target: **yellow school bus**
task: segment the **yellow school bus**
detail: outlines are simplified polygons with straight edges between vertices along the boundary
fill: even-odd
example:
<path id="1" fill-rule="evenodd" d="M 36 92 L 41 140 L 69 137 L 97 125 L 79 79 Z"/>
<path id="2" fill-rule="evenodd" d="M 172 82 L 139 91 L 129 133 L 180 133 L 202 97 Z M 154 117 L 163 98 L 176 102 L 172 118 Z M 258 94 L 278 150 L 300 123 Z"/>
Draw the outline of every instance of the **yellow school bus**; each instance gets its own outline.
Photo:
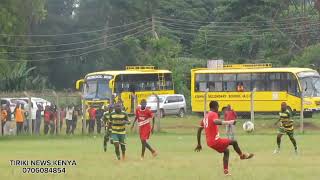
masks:
<path id="1" fill-rule="evenodd" d="M 251 91 L 255 88 L 254 99 L 254 112 L 278 112 L 280 109 L 281 102 L 286 102 L 288 105 L 290 110 L 299 112 L 301 109 L 301 91 L 303 96 L 304 108 L 305 117 L 312 116 L 312 112 L 320 110 L 320 77 L 317 71 L 307 68 L 273 68 L 271 64 L 238 64 L 233 65 L 225 65 L 220 69 L 216 69 L 200 68 L 191 70 L 191 92 L 192 112 L 204 112 L 204 99 L 205 91 L 208 91 L 207 101 L 215 100 L 219 102 L 221 112 L 229 103 L 235 111 L 245 113 L 250 111 L 250 102 Z"/>
<path id="2" fill-rule="evenodd" d="M 96 106 L 103 105 L 108 105 L 111 100 L 115 99 L 115 101 L 122 101 L 124 107 L 128 113 L 133 113 L 135 105 L 134 103 L 140 101 L 138 100 L 144 99 L 153 94 L 174 94 L 174 87 L 172 79 L 172 72 L 168 70 L 161 70 L 157 69 L 153 66 L 127 66 L 125 70 L 113 71 L 107 71 L 95 72 L 87 74 L 84 79 L 78 80 L 76 84 L 76 89 L 82 90 L 84 103 L 86 105 L 92 105 Z M 134 97 L 136 97 L 136 101 L 134 102 Z"/>

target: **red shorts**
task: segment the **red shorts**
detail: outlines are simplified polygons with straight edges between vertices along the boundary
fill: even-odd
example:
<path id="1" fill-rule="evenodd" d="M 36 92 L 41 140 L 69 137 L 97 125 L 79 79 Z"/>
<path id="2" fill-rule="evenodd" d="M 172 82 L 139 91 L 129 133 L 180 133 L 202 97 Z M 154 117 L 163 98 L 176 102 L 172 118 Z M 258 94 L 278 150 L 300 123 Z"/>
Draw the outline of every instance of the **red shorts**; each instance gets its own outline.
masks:
<path id="1" fill-rule="evenodd" d="M 231 140 L 227 138 L 220 138 L 216 140 L 211 144 L 208 144 L 208 146 L 220 153 L 222 153 L 227 149 L 231 142 Z"/>
<path id="2" fill-rule="evenodd" d="M 140 127 L 139 131 L 140 135 L 140 139 L 143 140 L 148 140 L 150 136 L 151 132 L 151 126 L 149 125 L 144 125 Z"/>

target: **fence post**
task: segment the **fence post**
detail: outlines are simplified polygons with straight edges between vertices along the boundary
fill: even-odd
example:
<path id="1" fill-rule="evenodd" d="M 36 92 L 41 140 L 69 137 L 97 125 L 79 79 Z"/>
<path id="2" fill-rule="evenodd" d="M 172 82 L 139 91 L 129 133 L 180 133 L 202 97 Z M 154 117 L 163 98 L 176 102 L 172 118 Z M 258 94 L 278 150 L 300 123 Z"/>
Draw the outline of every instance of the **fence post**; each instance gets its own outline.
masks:
<path id="1" fill-rule="evenodd" d="M 31 130 L 32 126 L 31 113 L 32 113 L 31 109 L 31 105 L 32 101 L 31 103 L 31 98 L 29 94 L 25 91 L 24 92 L 25 96 L 29 97 L 28 98 L 28 118 L 26 119 L 27 121 L 28 129 L 28 133 L 31 134 L 32 134 L 33 130 Z"/>
<path id="2" fill-rule="evenodd" d="M 256 92 L 256 88 L 255 88 L 251 91 L 250 98 L 250 119 L 253 124 L 254 122 L 254 115 L 255 117 L 254 110 L 254 93 Z"/>
<path id="3" fill-rule="evenodd" d="M 54 95 L 56 99 L 55 102 L 56 106 L 57 120 L 55 123 L 56 131 L 56 135 L 60 134 L 59 133 L 60 118 L 60 114 L 59 101 L 59 97 L 55 91 L 53 89 L 53 95 Z"/>
<path id="4" fill-rule="evenodd" d="M 207 111 L 207 98 L 209 89 L 208 88 L 205 90 L 204 99 L 204 117 L 206 117 Z"/>
<path id="5" fill-rule="evenodd" d="M 303 115 L 304 111 L 304 98 L 303 91 L 301 91 L 301 95 L 300 97 L 301 103 L 300 118 L 300 133 L 304 133 L 304 113 Z"/>

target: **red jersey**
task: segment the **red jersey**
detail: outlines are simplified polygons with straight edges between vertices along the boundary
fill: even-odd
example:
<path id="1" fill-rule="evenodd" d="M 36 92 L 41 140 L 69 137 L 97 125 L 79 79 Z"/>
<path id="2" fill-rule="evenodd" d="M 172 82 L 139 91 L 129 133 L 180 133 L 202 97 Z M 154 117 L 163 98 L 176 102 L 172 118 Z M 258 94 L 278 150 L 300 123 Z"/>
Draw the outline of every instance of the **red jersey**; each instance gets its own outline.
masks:
<path id="1" fill-rule="evenodd" d="M 218 119 L 218 114 L 215 112 L 210 111 L 202 121 L 201 120 L 200 126 L 204 128 L 205 130 L 207 145 L 209 146 L 213 146 L 220 137 L 219 136 L 219 130 L 218 126 L 213 121 Z"/>
<path id="2" fill-rule="evenodd" d="M 138 122 L 138 126 L 141 127 L 146 125 L 150 126 L 150 119 L 154 118 L 153 117 L 153 114 L 152 112 L 149 108 L 145 108 L 143 111 L 140 107 L 136 109 L 136 117 Z"/>
<path id="3" fill-rule="evenodd" d="M 97 119 L 96 118 L 96 109 L 94 108 L 90 108 L 88 111 L 90 119 L 93 120 Z"/>
<path id="4" fill-rule="evenodd" d="M 229 111 L 228 109 L 224 114 L 224 119 L 225 121 L 236 120 L 237 119 L 237 115 L 236 112 L 235 112 L 232 110 Z"/>

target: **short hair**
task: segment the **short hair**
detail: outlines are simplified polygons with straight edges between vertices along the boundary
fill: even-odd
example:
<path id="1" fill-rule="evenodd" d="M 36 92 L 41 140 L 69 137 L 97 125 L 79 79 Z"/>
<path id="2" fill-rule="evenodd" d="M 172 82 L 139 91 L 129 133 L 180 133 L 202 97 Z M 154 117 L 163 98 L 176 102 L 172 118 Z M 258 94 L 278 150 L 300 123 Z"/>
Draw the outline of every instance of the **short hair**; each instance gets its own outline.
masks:
<path id="1" fill-rule="evenodd" d="M 140 102 L 142 105 L 142 103 L 146 103 L 148 102 L 144 99 L 143 98 Z"/>
<path id="2" fill-rule="evenodd" d="M 211 101 L 209 104 L 210 109 L 214 109 L 218 108 L 219 105 L 217 101 Z"/>

